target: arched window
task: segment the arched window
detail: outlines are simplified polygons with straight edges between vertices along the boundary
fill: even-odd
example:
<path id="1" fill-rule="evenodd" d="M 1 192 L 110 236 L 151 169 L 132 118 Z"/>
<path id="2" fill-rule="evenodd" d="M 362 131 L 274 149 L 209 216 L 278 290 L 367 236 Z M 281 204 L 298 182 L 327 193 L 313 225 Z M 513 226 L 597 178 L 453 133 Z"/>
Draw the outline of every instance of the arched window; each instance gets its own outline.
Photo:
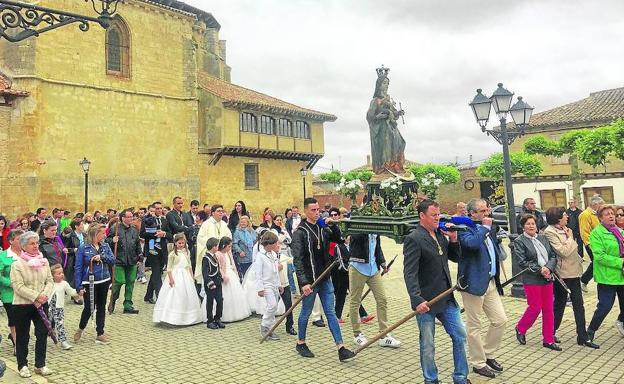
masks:
<path id="1" fill-rule="evenodd" d="M 130 78 L 130 33 L 126 23 L 119 17 L 115 17 L 110 26 L 106 31 L 106 62 L 107 74 L 126 78 Z"/>

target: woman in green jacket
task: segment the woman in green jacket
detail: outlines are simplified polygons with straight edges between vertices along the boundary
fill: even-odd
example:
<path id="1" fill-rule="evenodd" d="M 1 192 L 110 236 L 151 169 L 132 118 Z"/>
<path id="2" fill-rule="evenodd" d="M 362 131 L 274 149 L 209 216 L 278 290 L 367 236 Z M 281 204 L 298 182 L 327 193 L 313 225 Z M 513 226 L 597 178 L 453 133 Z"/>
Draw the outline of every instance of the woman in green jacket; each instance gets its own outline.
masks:
<path id="1" fill-rule="evenodd" d="M 8 320 L 8 326 L 10 330 L 9 338 L 13 344 L 13 353 L 15 357 L 15 339 L 16 339 L 14 319 L 12 306 L 14 293 L 11 284 L 10 273 L 13 262 L 17 260 L 21 252 L 21 248 L 19 244 L 20 237 L 25 232 L 21 229 L 14 229 L 9 232 L 8 236 L 9 248 L 0 253 L 0 298 L 6 311 Z"/>
<path id="2" fill-rule="evenodd" d="M 587 331 L 589 338 L 593 341 L 595 333 L 612 308 L 617 294 L 620 309 L 620 313 L 616 322 L 616 326 L 619 330 L 623 328 L 624 318 L 624 232 L 615 223 L 615 207 L 608 205 L 604 205 L 597 212 L 601 224 L 594 228 L 590 235 L 590 243 L 594 258 L 594 278 L 597 284 L 598 294 L 598 302 L 597 307 Z"/>

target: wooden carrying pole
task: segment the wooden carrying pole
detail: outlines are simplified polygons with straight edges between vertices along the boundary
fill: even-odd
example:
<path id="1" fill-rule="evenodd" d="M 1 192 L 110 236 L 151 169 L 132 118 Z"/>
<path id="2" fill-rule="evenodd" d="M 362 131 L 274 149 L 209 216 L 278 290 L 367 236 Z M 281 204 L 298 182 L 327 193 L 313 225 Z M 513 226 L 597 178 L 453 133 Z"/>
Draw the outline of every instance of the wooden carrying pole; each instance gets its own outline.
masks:
<path id="1" fill-rule="evenodd" d="M 302 292 L 302 294 L 292 305 L 275 323 L 267 333 L 260 341 L 261 345 L 283 321 L 297 306 L 305 297 Z M 312 290 L 321 280 L 322 280 L 330 273 L 334 266 L 338 263 L 338 259 L 336 257 L 333 262 L 324 270 L 310 286 Z"/>
<path id="2" fill-rule="evenodd" d="M 395 329 L 402 325 L 417 315 L 418 311 L 414 310 L 403 317 L 403 318 L 386 329 L 385 331 L 381 332 L 354 351 L 356 355 L 377 341 L 384 337 Z M 446 290 L 427 302 L 428 306 L 431 306 L 450 295 L 456 290 L 460 288 L 458 284 Z M 463 289 L 466 287 L 460 287 Z"/>

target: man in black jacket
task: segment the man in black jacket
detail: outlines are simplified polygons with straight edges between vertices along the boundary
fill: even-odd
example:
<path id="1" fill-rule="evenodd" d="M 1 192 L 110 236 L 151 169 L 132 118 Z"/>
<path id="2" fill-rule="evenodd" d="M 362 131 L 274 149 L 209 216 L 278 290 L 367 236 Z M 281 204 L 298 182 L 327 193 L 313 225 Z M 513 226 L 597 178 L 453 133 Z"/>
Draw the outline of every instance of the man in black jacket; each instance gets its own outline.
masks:
<path id="1" fill-rule="evenodd" d="M 536 201 L 532 198 L 524 198 L 523 204 L 521 213 L 517 215 L 516 219 L 517 231 L 518 234 L 522 234 L 524 231 L 523 227 L 519 224 L 522 216 L 526 214 L 530 214 L 534 215 L 537 219 L 537 226 L 539 231 L 541 231 L 547 227 L 548 225 L 542 212 L 537 211 L 536 206 Z"/>
<path id="2" fill-rule="evenodd" d="M 318 282 L 314 288 L 310 286 L 330 266 L 329 245 L 330 241 L 339 242 L 341 237 L 329 227 L 323 229 L 317 224 L 320 214 L 318 202 L 313 198 L 304 198 L 304 210 L 306 218 L 299 226 L 293 235 L 291 247 L 298 280 L 303 296 L 302 307 L 298 321 L 298 338 L 296 349 L 299 354 L 304 357 L 315 357 L 305 343 L 307 325 L 317 294 L 318 294 L 324 311 L 327 318 L 328 326 L 336 344 L 340 361 L 347 361 L 355 357 L 354 353 L 344 347 L 339 324 L 335 314 L 334 301 L 334 291 L 332 283 L 328 275 Z"/>
<path id="3" fill-rule="evenodd" d="M 152 270 L 144 301 L 151 304 L 155 304 L 154 294 L 157 296 L 162 285 L 162 273 L 167 260 L 167 240 L 172 241 L 172 233 L 166 219 L 163 215 L 163 208 L 161 202 L 154 202 L 152 205 L 155 211 L 153 218 L 155 221 L 155 231 L 146 231 L 146 222 L 149 216 L 145 216 L 142 221 L 140 235 L 141 238 L 145 239 L 145 250 L 147 251 L 149 246 L 149 240 L 156 240 L 155 251 L 153 255 L 148 252 L 143 253 L 148 255 L 146 266 L 150 266 Z"/>
<path id="4" fill-rule="evenodd" d="M 138 310 L 134 308 L 132 298 L 134 285 L 136 280 L 138 265 L 142 255 L 142 251 L 138 231 L 132 224 L 134 217 L 133 213 L 128 209 L 124 209 L 120 214 L 121 225 L 118 221 L 110 230 L 107 240 L 112 249 L 116 249 L 117 254 L 114 273 L 114 279 L 112 289 L 112 296 L 108 308 L 109 315 L 114 312 L 115 304 L 120 295 L 121 286 L 125 284 L 125 289 L 123 307 L 124 305 L 123 314 L 139 314 Z"/>
<path id="5" fill-rule="evenodd" d="M 184 203 L 182 197 L 176 196 L 173 200 L 173 209 L 167 213 L 166 217 L 168 225 L 172 232 L 171 234 L 184 233 L 188 241 L 193 224 L 193 221 L 189 221 L 190 217 L 183 212 L 182 210 Z"/>
<path id="6" fill-rule="evenodd" d="M 454 365 L 453 382 L 457 384 L 471 383 L 468 379 L 468 365 L 465 347 L 467 335 L 460 314 L 459 306 L 452 295 L 441 301 L 429 306 L 428 301 L 453 286 L 448 265 L 448 259 L 457 262 L 461 254 L 461 250 L 458 241 L 457 232 L 447 232 L 438 230 L 440 214 L 439 203 L 426 199 L 418 204 L 420 223 L 405 239 L 404 246 L 404 279 L 410 299 L 412 309 L 418 312 L 416 318 L 420 333 L 420 359 L 425 383 L 438 383 L 438 372 L 435 362 L 435 341 L 434 337 L 435 319 L 439 319 L 452 340 Z M 448 241 L 445 236 L 449 237 Z"/>

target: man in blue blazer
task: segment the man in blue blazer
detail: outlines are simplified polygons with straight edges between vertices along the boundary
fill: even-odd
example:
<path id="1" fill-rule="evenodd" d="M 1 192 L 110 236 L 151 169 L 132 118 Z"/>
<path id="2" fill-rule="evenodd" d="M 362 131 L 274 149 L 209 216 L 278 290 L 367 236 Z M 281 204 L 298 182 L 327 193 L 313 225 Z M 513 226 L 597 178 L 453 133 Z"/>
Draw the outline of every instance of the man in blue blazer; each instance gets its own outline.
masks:
<path id="1" fill-rule="evenodd" d="M 502 292 L 499 277 L 500 270 L 499 265 L 500 256 L 496 241 L 496 236 L 492 231 L 492 219 L 489 215 L 489 209 L 485 200 L 479 199 L 473 199 L 467 203 L 467 212 L 473 219 L 482 222 L 459 234 L 459 240 L 461 248 L 461 255 L 458 263 L 459 275 L 464 277 L 467 288 L 461 292 L 466 315 L 466 322 L 469 358 L 469 362 L 473 367 L 475 373 L 492 378 L 498 373 L 503 372 L 503 367 L 495 360 L 495 355 L 501 343 L 507 318 L 500 296 Z M 480 316 L 484 312 L 490 323 L 485 340 L 481 338 L 481 327 Z"/>

